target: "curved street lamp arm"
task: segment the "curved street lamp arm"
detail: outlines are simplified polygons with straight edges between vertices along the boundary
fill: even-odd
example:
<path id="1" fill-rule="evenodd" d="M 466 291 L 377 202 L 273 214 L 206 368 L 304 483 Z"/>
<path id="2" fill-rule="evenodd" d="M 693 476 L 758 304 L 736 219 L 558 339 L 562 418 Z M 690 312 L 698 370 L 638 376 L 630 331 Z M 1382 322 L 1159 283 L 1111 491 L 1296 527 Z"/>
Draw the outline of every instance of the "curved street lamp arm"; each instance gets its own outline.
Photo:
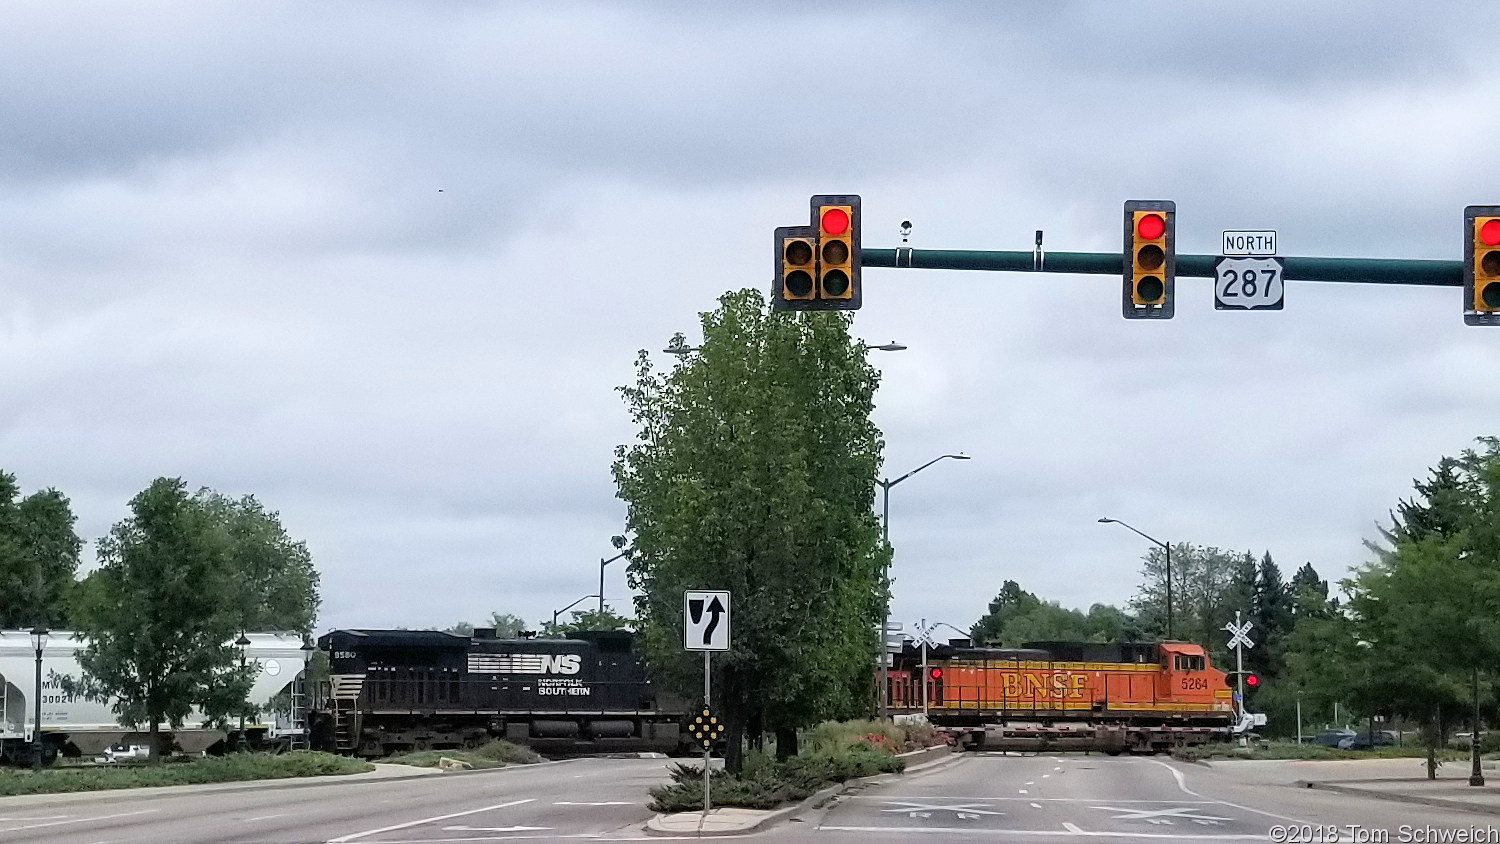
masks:
<path id="1" fill-rule="evenodd" d="M 967 455 L 959 454 L 945 454 L 931 460 L 899 477 L 894 480 L 886 481 L 876 481 L 879 485 L 887 489 L 901 482 L 926 468 L 943 459 L 949 458 L 956 459 L 970 459 Z"/>
<path id="2" fill-rule="evenodd" d="M 1164 549 L 1168 548 L 1168 544 L 1146 534 L 1125 522 L 1115 519 L 1106 518 L 1098 520 L 1102 523 L 1111 523 L 1118 524 L 1128 529 L 1151 542 Z"/>

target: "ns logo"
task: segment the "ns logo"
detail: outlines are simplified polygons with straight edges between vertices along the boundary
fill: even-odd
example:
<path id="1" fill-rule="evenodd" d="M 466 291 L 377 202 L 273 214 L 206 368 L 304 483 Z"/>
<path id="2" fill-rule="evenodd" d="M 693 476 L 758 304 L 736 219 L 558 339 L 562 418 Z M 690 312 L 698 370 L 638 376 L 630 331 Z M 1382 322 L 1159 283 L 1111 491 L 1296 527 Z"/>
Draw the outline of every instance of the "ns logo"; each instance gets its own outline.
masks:
<path id="1" fill-rule="evenodd" d="M 576 654 L 560 654 L 556 655 L 544 655 L 540 657 L 541 663 L 541 673 L 552 674 L 577 674 L 580 669 L 580 656 Z"/>

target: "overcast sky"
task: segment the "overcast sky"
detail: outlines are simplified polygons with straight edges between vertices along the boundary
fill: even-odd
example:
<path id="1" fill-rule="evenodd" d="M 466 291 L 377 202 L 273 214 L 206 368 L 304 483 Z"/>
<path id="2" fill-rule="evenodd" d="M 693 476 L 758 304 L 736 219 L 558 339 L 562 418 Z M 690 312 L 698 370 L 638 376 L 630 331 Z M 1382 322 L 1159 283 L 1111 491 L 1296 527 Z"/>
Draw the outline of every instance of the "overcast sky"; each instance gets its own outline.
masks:
<path id="1" fill-rule="evenodd" d="M 769 288 L 772 228 L 806 223 L 812 193 L 860 193 L 866 248 L 894 248 L 907 218 L 915 248 L 1028 249 L 1039 228 L 1050 251 L 1119 251 L 1123 200 L 1174 199 L 1180 254 L 1216 253 L 1222 229 L 1276 229 L 1282 255 L 1460 259 L 1464 205 L 1500 203 L 1500 113 L 1489 4 L 1145 3 L 486 3 L 443 2 L 31 3 L 0 5 L 0 468 L 16 473 L 24 491 L 54 486 L 72 498 L 90 569 L 96 543 L 152 478 L 167 474 L 232 495 L 253 493 L 310 547 L 324 584 L 320 627 L 444 626 L 501 610 L 535 621 L 598 588 L 599 565 L 626 516 L 608 471 L 614 448 L 634 435 L 616 387 L 630 382 L 637 349 L 659 350 L 732 287 Z M 1160 539 L 1272 553 L 1287 575 L 1306 560 L 1334 580 L 1369 557 L 1361 543 L 1436 460 L 1500 430 L 1500 330 L 1464 326 L 1458 289 L 1292 282 L 1282 313 L 1216 313 L 1208 279 L 1178 279 L 1175 320 L 1122 320 L 1118 277 L 870 269 L 855 333 L 911 349 L 872 355 L 884 374 L 875 419 L 885 434 L 887 478 L 953 451 L 975 459 L 941 462 L 891 490 L 896 620 L 972 624 L 1006 578 L 1070 607 L 1130 599 L 1148 542 L 1098 517 L 1117 517 Z M 607 567 L 606 597 L 628 612 L 623 562 Z"/>

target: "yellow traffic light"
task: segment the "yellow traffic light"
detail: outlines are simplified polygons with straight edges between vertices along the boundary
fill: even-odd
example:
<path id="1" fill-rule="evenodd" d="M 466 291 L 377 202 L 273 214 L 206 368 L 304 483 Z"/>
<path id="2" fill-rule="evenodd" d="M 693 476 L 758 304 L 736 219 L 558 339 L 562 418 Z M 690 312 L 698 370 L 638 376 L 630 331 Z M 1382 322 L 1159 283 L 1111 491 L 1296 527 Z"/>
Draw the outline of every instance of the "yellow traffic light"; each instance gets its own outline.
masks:
<path id="1" fill-rule="evenodd" d="M 1465 211 L 1468 234 L 1464 267 L 1466 322 L 1473 324 L 1500 324 L 1500 206 L 1469 206 Z"/>
<path id="2" fill-rule="evenodd" d="M 1132 201 L 1125 202 L 1124 217 L 1125 222 L 1122 313 L 1127 318 L 1171 318 L 1174 310 L 1175 264 L 1175 203 L 1171 201 Z"/>

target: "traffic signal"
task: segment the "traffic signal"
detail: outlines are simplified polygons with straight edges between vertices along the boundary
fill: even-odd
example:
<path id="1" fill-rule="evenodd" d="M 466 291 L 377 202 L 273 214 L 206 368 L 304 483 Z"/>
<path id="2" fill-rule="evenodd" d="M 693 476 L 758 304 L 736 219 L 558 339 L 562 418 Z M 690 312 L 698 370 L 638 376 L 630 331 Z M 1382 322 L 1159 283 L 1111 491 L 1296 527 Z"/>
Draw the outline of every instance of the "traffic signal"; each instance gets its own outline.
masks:
<path id="1" fill-rule="evenodd" d="M 1259 685 L 1259 680 L 1258 675 L 1251 673 L 1247 673 L 1244 680 L 1246 687 L 1255 688 Z"/>
<path id="2" fill-rule="evenodd" d="M 1124 237 L 1122 314 L 1127 319 L 1170 319 L 1174 311 L 1175 261 L 1175 202 L 1166 200 L 1154 201 L 1129 200 L 1124 203 Z"/>
<path id="3" fill-rule="evenodd" d="M 862 306 L 861 280 L 860 197 L 856 195 L 816 195 L 811 198 L 811 226 L 777 227 L 774 237 L 776 253 L 774 264 L 776 274 L 773 286 L 773 310 L 854 310 Z"/>
<path id="4" fill-rule="evenodd" d="M 817 270 L 815 256 L 817 239 L 810 226 L 776 228 L 775 235 L 777 254 L 776 264 L 777 270 L 774 293 L 774 299 L 787 301 L 789 308 L 797 308 L 792 302 L 812 303 L 817 297 L 815 274 Z"/>
<path id="5" fill-rule="evenodd" d="M 939 667 L 932 667 L 929 672 L 932 680 L 940 680 L 943 675 L 943 670 Z"/>
<path id="6" fill-rule="evenodd" d="M 1500 206 L 1470 206 L 1465 209 L 1466 231 L 1464 273 L 1465 305 L 1465 323 L 1470 324 L 1500 324 Z"/>

